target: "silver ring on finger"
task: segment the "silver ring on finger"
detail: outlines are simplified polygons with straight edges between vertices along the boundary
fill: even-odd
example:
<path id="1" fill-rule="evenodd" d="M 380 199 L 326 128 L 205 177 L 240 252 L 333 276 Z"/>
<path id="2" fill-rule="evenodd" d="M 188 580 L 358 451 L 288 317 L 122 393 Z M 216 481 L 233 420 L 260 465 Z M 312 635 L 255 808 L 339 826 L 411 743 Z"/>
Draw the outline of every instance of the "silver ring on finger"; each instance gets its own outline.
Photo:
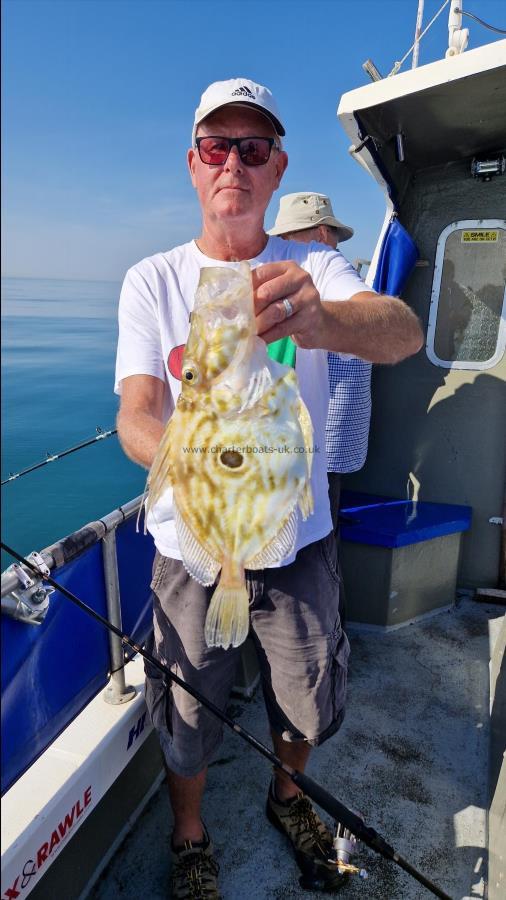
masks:
<path id="1" fill-rule="evenodd" d="M 286 316 L 284 317 L 288 318 L 292 316 L 294 312 L 293 307 L 289 299 L 285 298 L 282 301 L 285 311 Z"/>

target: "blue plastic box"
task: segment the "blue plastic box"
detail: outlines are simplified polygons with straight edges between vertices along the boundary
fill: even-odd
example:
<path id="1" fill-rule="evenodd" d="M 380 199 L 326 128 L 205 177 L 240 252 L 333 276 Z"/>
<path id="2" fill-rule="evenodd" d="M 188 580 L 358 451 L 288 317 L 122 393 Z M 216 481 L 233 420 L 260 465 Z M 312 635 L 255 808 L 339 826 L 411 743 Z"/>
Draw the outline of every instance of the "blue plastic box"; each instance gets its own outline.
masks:
<path id="1" fill-rule="evenodd" d="M 471 527 L 472 509 L 467 506 L 420 501 L 416 502 L 344 490 L 341 497 L 341 562 L 346 595 L 348 620 L 386 627 L 399 626 L 429 612 L 454 604 L 461 537 L 462 533 Z"/>
<path id="2" fill-rule="evenodd" d="M 468 530 L 471 524 L 472 512 L 471 507 L 422 501 L 408 501 L 343 491 L 341 510 L 343 521 L 341 527 L 341 536 L 343 540 L 386 547 L 400 547 L 442 536 Z"/>

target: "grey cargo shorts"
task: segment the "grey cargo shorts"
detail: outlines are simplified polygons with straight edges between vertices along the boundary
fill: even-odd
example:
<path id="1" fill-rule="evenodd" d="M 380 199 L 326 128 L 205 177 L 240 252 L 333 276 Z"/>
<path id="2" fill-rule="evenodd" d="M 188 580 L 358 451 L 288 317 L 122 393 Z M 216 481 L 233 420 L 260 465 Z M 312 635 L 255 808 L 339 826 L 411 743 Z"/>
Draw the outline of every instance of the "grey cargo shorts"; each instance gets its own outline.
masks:
<path id="1" fill-rule="evenodd" d="M 304 740 L 315 747 L 336 732 L 343 721 L 349 644 L 339 619 L 339 579 L 335 569 L 335 538 L 332 531 L 327 537 L 303 548 L 290 566 L 246 572 L 250 601 L 251 636 L 256 645 L 267 712 L 271 728 L 288 741 Z M 148 649 L 154 656 L 224 711 L 233 685 L 241 648 L 207 648 L 204 637 L 204 620 L 214 587 L 204 588 L 188 575 L 181 561 L 156 554 L 153 569 L 154 632 Z M 184 777 L 198 774 L 207 764 L 222 740 L 223 724 L 180 687 L 172 683 L 146 661 L 146 700 L 151 720 L 158 733 L 168 768 Z"/>

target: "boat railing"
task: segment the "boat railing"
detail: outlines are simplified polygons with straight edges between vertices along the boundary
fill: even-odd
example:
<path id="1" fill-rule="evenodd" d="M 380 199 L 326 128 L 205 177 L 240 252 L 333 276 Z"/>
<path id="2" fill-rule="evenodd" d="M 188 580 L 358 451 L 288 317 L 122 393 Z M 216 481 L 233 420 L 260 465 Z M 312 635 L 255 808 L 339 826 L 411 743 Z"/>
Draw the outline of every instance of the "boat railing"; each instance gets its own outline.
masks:
<path id="1" fill-rule="evenodd" d="M 139 496 L 126 505 L 110 513 L 102 520 L 107 530 L 102 538 L 102 549 L 107 608 L 107 619 L 121 631 L 122 629 L 122 613 L 117 554 L 116 531 L 119 525 L 124 521 L 137 515 L 142 503 L 142 496 Z M 124 663 L 124 648 L 120 637 L 109 631 L 109 642 L 111 669 L 111 674 L 109 682 L 104 692 L 104 699 L 109 703 L 114 705 L 127 702 L 135 696 L 135 688 L 126 684 Z"/>
<path id="2" fill-rule="evenodd" d="M 117 547 L 117 528 L 138 515 L 144 497 L 139 496 L 99 519 L 89 523 L 41 551 L 29 554 L 28 559 L 40 569 L 41 575 L 37 577 L 25 566 L 14 563 L 1 575 L 1 614 L 31 625 L 42 625 L 50 608 L 50 596 L 54 590 L 43 587 L 44 571 L 56 570 L 73 561 L 99 542 L 102 546 L 102 558 L 107 617 L 118 629 L 122 629 L 122 608 Z M 126 684 L 125 673 L 125 654 L 121 638 L 110 631 L 109 636 L 110 678 L 104 692 L 104 699 L 111 704 L 119 704 L 129 701 L 135 694 L 135 689 Z"/>
<path id="3" fill-rule="evenodd" d="M 43 575 L 50 575 L 61 588 L 73 593 L 141 646 L 150 640 L 153 626 L 151 576 L 155 548 L 152 536 L 137 527 L 136 520 L 144 499 L 139 496 L 101 518 L 91 522 L 41 551 L 25 558 L 42 573 L 38 577 L 28 565 L 14 563 L 1 575 L 2 642 L 11 649 L 2 659 L 3 697 L 9 697 L 1 712 L 5 744 L 2 791 L 7 790 L 100 692 L 106 702 L 117 706 L 128 703 L 136 694 L 135 688 L 126 683 L 130 672 L 138 671 L 126 665 L 132 657 L 119 635 L 103 631 L 91 617 L 86 616 L 54 586 L 48 587 Z M 234 692 L 251 698 L 260 677 L 253 644 L 249 639 L 245 643 L 237 668 Z M 38 700 L 38 716 L 31 715 L 35 688 Z M 143 690 L 136 679 L 137 694 Z"/>

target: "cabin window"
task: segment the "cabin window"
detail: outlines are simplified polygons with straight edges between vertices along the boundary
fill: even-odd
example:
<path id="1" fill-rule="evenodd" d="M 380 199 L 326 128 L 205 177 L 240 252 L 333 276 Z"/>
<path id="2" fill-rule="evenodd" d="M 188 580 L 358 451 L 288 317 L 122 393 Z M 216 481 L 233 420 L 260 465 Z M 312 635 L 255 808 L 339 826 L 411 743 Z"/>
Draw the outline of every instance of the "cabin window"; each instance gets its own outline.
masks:
<path id="1" fill-rule="evenodd" d="M 505 350 L 506 334 L 505 308 L 506 304 L 506 220 L 463 220 L 447 226 L 440 235 L 437 245 L 427 337 L 427 354 L 431 362 L 442 367 L 479 370 L 493 367 L 499 362 Z"/>

